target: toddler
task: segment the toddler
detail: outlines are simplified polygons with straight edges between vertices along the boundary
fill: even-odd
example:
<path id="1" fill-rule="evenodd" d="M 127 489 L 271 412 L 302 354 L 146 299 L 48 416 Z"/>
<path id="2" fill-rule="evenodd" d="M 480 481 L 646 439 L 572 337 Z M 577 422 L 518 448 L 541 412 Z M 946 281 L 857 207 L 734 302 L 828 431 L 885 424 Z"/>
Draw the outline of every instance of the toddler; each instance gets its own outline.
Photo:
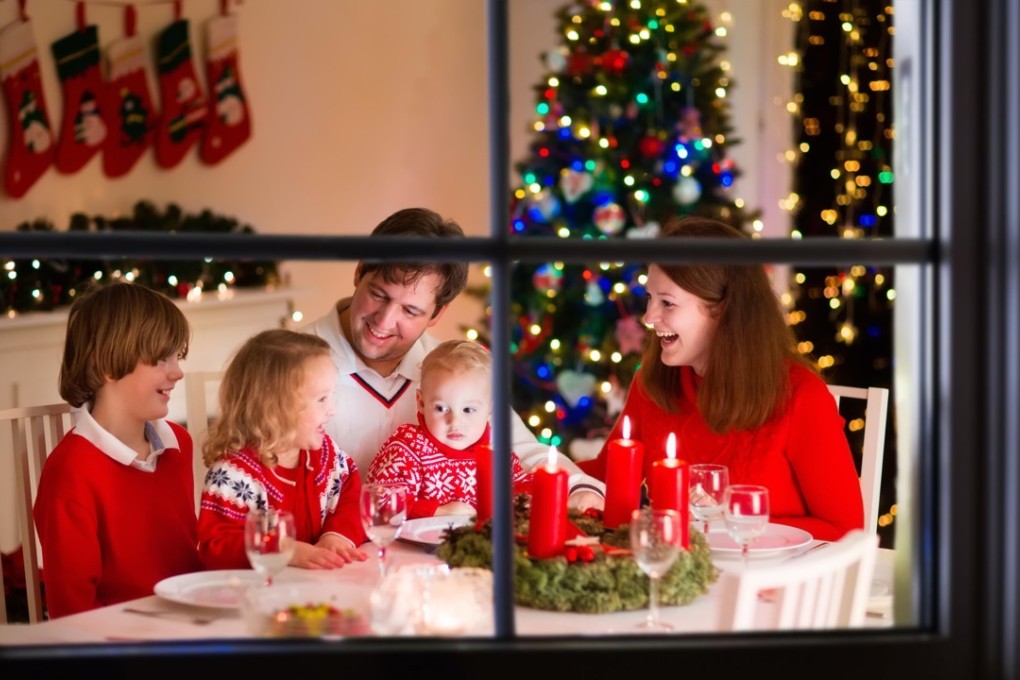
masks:
<path id="1" fill-rule="evenodd" d="M 367 557 L 358 547 L 367 540 L 359 518 L 358 502 L 361 480 L 353 461 L 325 433 L 322 426 L 333 416 L 336 373 L 327 343 L 314 335 L 278 329 L 260 332 L 243 343 L 224 373 L 219 392 L 220 411 L 203 448 L 204 460 L 210 468 L 205 479 L 198 522 L 199 551 L 208 569 L 248 568 L 244 542 L 244 521 L 248 511 L 269 508 L 293 512 L 297 528 L 297 546 L 290 565 L 306 568 L 335 568 Z"/>
<path id="2" fill-rule="evenodd" d="M 399 482 L 408 485 L 408 518 L 455 514 L 474 514 L 477 504 L 477 454 L 487 455 L 490 435 L 489 420 L 492 411 L 491 388 L 491 355 L 480 344 L 465 340 L 453 340 L 439 344 L 422 361 L 420 387 L 417 391 L 418 423 L 401 425 L 384 443 L 371 464 L 368 477 L 372 482 Z M 525 473 L 516 454 L 511 454 L 514 493 L 527 492 L 531 476 Z"/>
<path id="3" fill-rule="evenodd" d="M 203 569 L 198 553 L 193 490 L 192 440 L 185 429 L 166 420 L 171 391 L 183 376 L 180 364 L 188 352 L 190 330 L 184 314 L 166 296 L 137 284 L 97 285 L 79 294 L 70 308 L 59 380 L 60 397 L 79 409 L 74 428 L 61 439 L 43 466 L 33 513 L 40 540 L 45 571 L 45 599 L 50 619 L 151 595 L 155 584 L 162 579 Z"/>

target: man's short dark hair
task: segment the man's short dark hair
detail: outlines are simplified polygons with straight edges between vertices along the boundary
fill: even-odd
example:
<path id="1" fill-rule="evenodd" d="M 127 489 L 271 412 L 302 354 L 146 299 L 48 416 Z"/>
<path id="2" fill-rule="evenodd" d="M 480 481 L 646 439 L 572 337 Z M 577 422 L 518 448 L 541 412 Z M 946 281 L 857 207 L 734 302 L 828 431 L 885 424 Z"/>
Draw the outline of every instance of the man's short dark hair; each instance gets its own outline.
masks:
<path id="1" fill-rule="evenodd" d="M 381 262 L 364 262 L 360 263 L 362 276 L 377 270 L 387 283 L 397 283 L 411 286 L 427 274 L 436 273 L 442 281 L 436 292 L 436 313 L 455 298 L 466 287 L 468 264 L 460 262 L 431 263 Z M 409 236 L 435 238 L 464 236 L 464 232 L 456 222 L 444 218 L 434 211 L 423 208 L 406 208 L 393 213 L 373 229 L 372 236 Z"/>

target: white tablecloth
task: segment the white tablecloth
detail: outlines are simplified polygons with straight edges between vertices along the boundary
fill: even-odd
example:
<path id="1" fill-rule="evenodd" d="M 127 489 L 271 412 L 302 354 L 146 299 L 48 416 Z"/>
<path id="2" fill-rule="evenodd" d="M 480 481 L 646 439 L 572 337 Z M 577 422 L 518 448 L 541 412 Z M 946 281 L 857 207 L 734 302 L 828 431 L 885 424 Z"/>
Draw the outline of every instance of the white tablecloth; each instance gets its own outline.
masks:
<path id="1" fill-rule="evenodd" d="M 148 597 L 38 624 L 0 626 L 0 645 L 65 644 L 117 641 L 247 638 L 252 636 L 239 609 L 215 609 L 177 603 L 153 595 Z M 598 615 L 554 612 L 515 607 L 515 624 L 517 636 L 579 635 L 584 636 L 644 634 L 636 625 L 647 617 L 647 609 Z M 363 547 L 371 555 L 368 561 L 351 564 L 339 570 L 315 571 L 287 567 L 276 582 L 315 582 L 321 584 L 323 593 L 333 595 L 346 606 L 368 611 L 370 595 L 379 578 L 378 564 L 371 543 Z M 718 631 L 718 582 L 690 605 L 660 608 L 662 620 L 672 624 L 675 630 L 669 634 Z M 879 553 L 874 580 L 876 597 L 869 609 L 868 626 L 882 627 L 893 625 L 891 591 L 893 579 L 893 551 L 882 549 Z M 417 563 L 438 564 L 439 559 L 416 546 L 397 541 L 390 548 L 391 568 Z M 128 607 L 163 612 L 175 612 L 171 617 L 153 618 L 123 611 Z M 715 558 L 716 565 L 723 570 L 741 568 L 739 562 Z M 193 616 L 214 618 L 210 624 L 194 624 L 187 619 Z M 492 635 L 490 623 L 472 632 L 475 636 Z"/>

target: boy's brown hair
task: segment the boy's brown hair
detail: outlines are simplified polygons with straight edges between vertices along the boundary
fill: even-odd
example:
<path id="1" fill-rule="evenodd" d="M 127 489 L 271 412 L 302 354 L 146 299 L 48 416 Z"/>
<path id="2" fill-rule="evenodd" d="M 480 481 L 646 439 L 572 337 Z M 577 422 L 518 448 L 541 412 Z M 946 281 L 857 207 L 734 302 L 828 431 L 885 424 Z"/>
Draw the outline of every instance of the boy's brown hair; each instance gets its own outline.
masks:
<path id="1" fill-rule="evenodd" d="M 174 355 L 186 358 L 190 340 L 190 329 L 187 319 L 178 307 L 165 295 L 140 285 L 128 283 L 94 284 L 77 295 L 69 310 L 63 356 L 59 377 L 59 393 L 64 400 L 77 408 L 92 400 L 107 378 L 120 379 L 134 371 L 139 362 L 154 366 L 161 360 Z"/>
<path id="2" fill-rule="evenodd" d="M 219 389 L 219 414 L 210 427 L 209 434 L 203 446 L 203 459 L 208 467 L 227 453 L 250 446 L 257 450 L 262 463 L 272 467 L 278 463 L 277 452 L 285 448 L 293 439 L 300 405 L 300 394 L 305 378 L 305 365 L 310 359 L 321 356 L 331 357 L 331 349 L 326 341 L 315 335 L 283 329 L 272 329 L 260 332 L 248 339 L 236 352 L 225 371 Z"/>

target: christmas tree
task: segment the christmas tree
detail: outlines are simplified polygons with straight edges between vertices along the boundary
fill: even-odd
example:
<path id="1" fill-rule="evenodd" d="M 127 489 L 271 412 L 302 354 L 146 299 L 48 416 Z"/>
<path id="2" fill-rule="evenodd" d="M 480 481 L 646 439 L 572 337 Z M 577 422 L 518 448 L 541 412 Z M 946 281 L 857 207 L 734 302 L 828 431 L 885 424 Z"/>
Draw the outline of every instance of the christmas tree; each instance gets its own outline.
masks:
<path id="1" fill-rule="evenodd" d="M 848 238 L 890 236 L 894 233 L 891 154 L 894 137 L 892 111 L 892 6 L 876 0 L 862 0 L 849 6 L 825 0 L 812 0 L 787 9 L 787 17 L 796 22 L 796 58 L 789 64 L 797 69 L 797 91 L 793 99 L 798 103 L 794 140 L 798 153 L 794 182 L 794 237 L 837 236 Z M 791 290 L 794 303 L 788 317 L 801 341 L 802 350 L 815 357 L 817 366 L 829 383 L 892 388 L 892 312 L 895 295 L 892 270 L 863 263 L 847 268 L 802 268 L 795 271 Z M 893 536 L 889 527 L 894 519 L 895 439 L 894 418 L 888 418 L 881 509 L 888 509 L 878 521 L 885 546 Z M 860 418 L 849 417 L 850 439 L 862 436 Z"/>
<path id="2" fill-rule="evenodd" d="M 511 191 L 510 231 L 514 236 L 553 236 L 568 239 L 651 238 L 667 218 L 691 214 L 717 218 L 744 229 L 758 216 L 730 193 L 738 169 L 726 154 L 727 147 L 738 142 L 732 135 L 726 92 L 733 84 L 721 59 L 723 29 L 715 28 L 705 7 L 697 3 L 657 0 L 630 3 L 587 0 L 566 5 L 555 13 L 560 45 L 543 55 L 546 73 L 535 87 L 534 134 L 526 157 L 515 165 L 521 183 Z M 512 325 L 513 406 L 544 442 L 566 447 L 573 439 L 599 437 L 613 424 L 639 361 L 646 333 L 640 319 L 644 305 L 644 263 L 570 263 L 520 264 L 512 271 Z"/>

